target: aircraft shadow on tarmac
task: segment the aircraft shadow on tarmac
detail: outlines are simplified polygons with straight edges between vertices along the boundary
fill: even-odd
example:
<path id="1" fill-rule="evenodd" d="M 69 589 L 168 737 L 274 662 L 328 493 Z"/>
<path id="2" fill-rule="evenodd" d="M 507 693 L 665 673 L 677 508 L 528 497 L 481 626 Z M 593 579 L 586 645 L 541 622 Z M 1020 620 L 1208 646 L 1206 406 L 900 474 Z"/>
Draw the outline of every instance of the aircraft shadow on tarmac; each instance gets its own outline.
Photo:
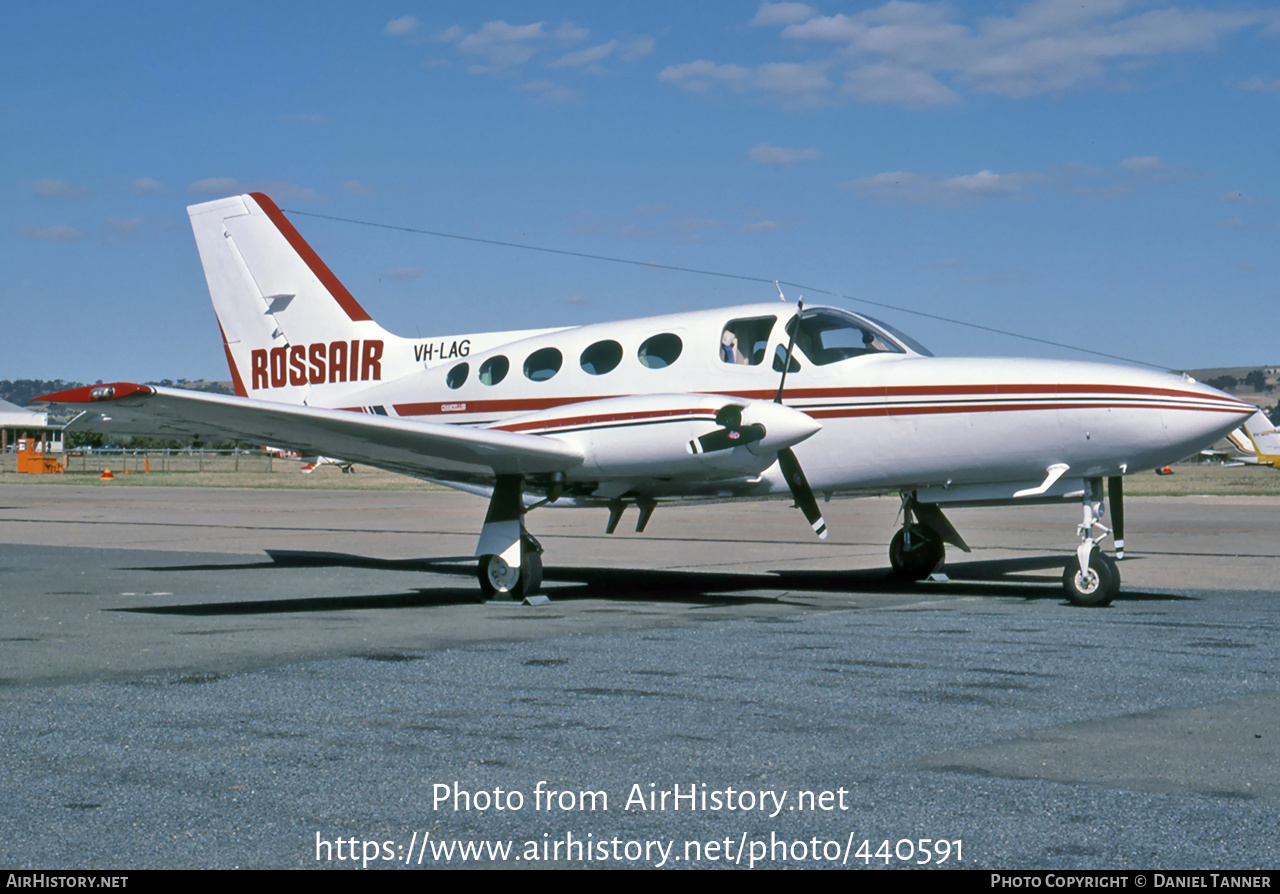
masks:
<path id="1" fill-rule="evenodd" d="M 916 592 L 950 596 L 992 596 L 1030 600 L 1063 600 L 1060 583 L 1064 560 L 1061 554 L 959 563 L 945 566 L 946 580 L 932 580 L 916 584 L 896 580 L 888 569 L 743 573 L 693 572 L 647 569 L 551 566 L 544 569 L 544 592 L 554 600 L 589 599 L 704 605 L 797 602 L 806 592 L 856 595 Z M 476 603 L 475 560 L 469 556 L 405 559 L 383 559 L 342 553 L 267 550 L 267 562 L 157 566 L 135 569 L 170 572 L 219 570 L 280 570 L 304 568 L 365 568 L 389 571 L 422 572 L 468 578 L 465 587 L 425 587 L 387 594 L 293 598 L 117 608 L 113 611 L 202 616 L 415 608 Z M 1173 601 L 1191 598 L 1167 593 L 1123 592 L 1117 598 L 1124 601 Z M 757 595 L 760 591 L 783 592 L 779 595 Z"/>

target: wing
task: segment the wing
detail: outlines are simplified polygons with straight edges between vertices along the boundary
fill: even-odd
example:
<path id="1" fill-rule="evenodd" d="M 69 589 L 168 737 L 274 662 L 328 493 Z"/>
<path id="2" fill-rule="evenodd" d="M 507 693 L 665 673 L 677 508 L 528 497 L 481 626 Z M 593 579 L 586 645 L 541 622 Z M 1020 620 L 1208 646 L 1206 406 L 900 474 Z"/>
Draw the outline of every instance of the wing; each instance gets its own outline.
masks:
<path id="1" fill-rule="evenodd" d="M 79 388 L 42 396 L 39 400 L 85 409 L 67 426 L 68 431 L 132 434 L 174 438 L 229 439 L 293 450 L 300 454 L 332 456 L 422 478 L 463 482 L 490 481 L 495 474 L 535 474 L 569 470 L 583 462 L 581 451 L 570 445 L 543 436 L 399 419 L 352 411 L 313 408 L 162 387 L 120 383 Z"/>

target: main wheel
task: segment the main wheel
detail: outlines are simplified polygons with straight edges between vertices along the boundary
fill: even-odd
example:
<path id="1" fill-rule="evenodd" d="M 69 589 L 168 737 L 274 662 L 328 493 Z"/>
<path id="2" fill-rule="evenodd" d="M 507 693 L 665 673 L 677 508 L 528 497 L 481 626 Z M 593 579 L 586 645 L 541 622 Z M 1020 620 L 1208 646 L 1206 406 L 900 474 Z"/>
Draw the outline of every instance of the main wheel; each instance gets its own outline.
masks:
<path id="1" fill-rule="evenodd" d="M 498 555 L 485 555 L 479 559 L 478 577 L 483 597 L 486 601 L 499 594 L 507 595 L 515 601 L 536 593 L 541 585 L 542 575 L 542 562 L 539 554 L 533 550 L 522 550 L 523 558 L 520 568 L 512 567 Z"/>
<path id="2" fill-rule="evenodd" d="M 923 580 L 940 567 L 945 557 L 945 547 L 939 535 L 931 528 L 921 525 L 912 525 L 910 530 L 911 544 L 908 549 L 905 529 L 899 529 L 892 538 L 889 548 L 889 557 L 895 576 L 908 581 L 916 581 Z"/>
<path id="3" fill-rule="evenodd" d="M 1110 604 L 1120 590 L 1120 572 L 1113 558 L 1095 549 L 1090 556 L 1088 572 L 1082 571 L 1078 558 L 1073 555 L 1064 569 L 1063 582 L 1067 597 L 1075 605 L 1086 607 L 1101 607 Z"/>

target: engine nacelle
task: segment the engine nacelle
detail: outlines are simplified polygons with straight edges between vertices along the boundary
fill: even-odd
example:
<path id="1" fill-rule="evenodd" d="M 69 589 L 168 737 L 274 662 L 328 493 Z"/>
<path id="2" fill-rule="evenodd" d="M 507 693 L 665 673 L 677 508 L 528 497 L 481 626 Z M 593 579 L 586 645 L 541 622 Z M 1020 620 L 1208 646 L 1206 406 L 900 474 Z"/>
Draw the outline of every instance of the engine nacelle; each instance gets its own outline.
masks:
<path id="1" fill-rule="evenodd" d="M 754 401 L 723 395 L 661 394 L 611 398 L 570 404 L 510 419 L 492 426 L 497 429 L 553 437 L 579 449 L 585 457 L 582 465 L 568 473 L 569 479 L 589 479 L 594 477 L 719 478 L 757 475 L 777 461 L 777 451 L 796 444 L 819 431 L 822 425 L 800 411 L 768 401 Z M 691 451 L 690 443 L 725 428 L 716 418 L 727 405 L 739 408 L 742 428 L 752 431 L 742 445 L 700 452 Z"/>

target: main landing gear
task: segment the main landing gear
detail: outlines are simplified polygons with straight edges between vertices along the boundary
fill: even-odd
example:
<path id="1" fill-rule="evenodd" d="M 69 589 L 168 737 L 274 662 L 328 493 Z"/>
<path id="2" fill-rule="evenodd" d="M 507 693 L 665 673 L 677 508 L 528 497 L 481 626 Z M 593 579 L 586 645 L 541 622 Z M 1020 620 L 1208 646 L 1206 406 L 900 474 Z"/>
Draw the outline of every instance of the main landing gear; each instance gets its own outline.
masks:
<path id="1" fill-rule="evenodd" d="M 945 547 L 938 533 L 931 528 L 916 523 L 899 528 L 892 539 L 889 548 L 889 558 L 895 576 L 901 580 L 913 582 L 924 580 L 944 563 Z"/>
<path id="2" fill-rule="evenodd" d="M 936 504 L 917 503 L 913 494 L 902 494 L 902 511 L 903 525 L 892 538 L 889 548 L 889 557 L 894 576 L 903 581 L 915 582 L 923 580 L 940 569 L 945 561 L 945 543 L 951 543 L 966 552 L 971 550 Z"/>
<path id="3" fill-rule="evenodd" d="M 537 593 L 542 580 L 541 544 L 524 528 L 523 475 L 498 475 L 476 552 L 479 561 L 478 574 L 482 601 L 502 596 L 517 601 Z"/>

